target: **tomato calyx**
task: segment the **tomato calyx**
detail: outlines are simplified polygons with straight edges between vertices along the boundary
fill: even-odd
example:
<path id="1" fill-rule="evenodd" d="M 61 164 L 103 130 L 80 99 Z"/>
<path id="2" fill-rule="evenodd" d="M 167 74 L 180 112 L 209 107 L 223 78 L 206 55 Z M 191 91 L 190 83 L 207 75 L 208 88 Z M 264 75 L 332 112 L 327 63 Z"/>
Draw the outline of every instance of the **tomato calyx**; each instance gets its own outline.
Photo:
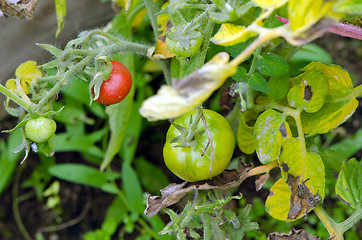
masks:
<path id="1" fill-rule="evenodd" d="M 192 117 L 192 114 L 187 128 L 179 124 L 172 123 L 172 124 L 180 133 L 181 134 L 177 136 L 170 140 L 170 143 L 178 143 L 180 144 L 175 146 L 178 147 L 190 147 L 195 148 L 199 138 L 205 133 L 205 130 L 197 130 L 197 126 L 202 116 L 202 108 L 198 108 L 197 111 L 195 118 Z"/>
<path id="2" fill-rule="evenodd" d="M 214 151 L 212 138 L 205 117 L 204 118 L 202 107 L 199 107 L 198 106 L 196 116 L 193 118 L 192 114 L 190 117 L 189 123 L 187 128 L 179 124 L 172 123 L 175 128 L 181 133 L 175 137 L 170 140 L 170 143 L 180 143 L 174 147 L 190 147 L 194 149 L 202 136 L 206 133 L 209 140 L 201 155 L 202 158 L 209 147 L 211 148 L 211 162 L 209 171 L 211 174 L 212 170 L 214 157 Z M 199 122 L 202 119 L 205 129 L 201 130 L 197 130 Z"/>

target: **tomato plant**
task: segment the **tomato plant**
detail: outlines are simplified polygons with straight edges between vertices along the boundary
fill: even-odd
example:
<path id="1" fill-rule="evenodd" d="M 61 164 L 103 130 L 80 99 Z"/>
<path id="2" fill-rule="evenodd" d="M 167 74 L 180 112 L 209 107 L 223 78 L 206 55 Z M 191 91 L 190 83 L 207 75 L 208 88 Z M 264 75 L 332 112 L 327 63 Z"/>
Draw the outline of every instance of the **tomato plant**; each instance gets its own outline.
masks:
<path id="1" fill-rule="evenodd" d="M 38 118 L 29 120 L 26 124 L 25 127 L 25 135 L 31 140 L 37 143 L 45 142 L 46 141 L 52 136 L 53 136 L 56 130 L 56 122 L 52 119 L 41 117 Z"/>
<path id="2" fill-rule="evenodd" d="M 212 143 L 212 148 L 211 146 L 207 132 L 205 130 L 205 126 L 203 122 L 199 121 L 195 130 L 197 132 L 202 132 L 201 137 L 195 134 L 193 138 L 186 142 L 186 146 L 178 146 L 180 142 L 173 142 L 172 139 L 175 139 L 180 133 L 175 124 L 180 125 L 183 127 L 187 128 L 191 118 L 197 112 L 195 110 L 175 120 L 168 130 L 166 137 L 166 142 L 163 149 L 164 160 L 167 167 L 176 175 L 184 180 L 192 182 L 209 179 L 219 174 L 224 171 L 231 159 L 233 153 L 235 140 L 230 126 L 225 118 L 216 112 L 209 110 L 203 110 L 205 119 L 211 135 Z M 212 155 L 214 155 L 214 159 L 212 161 Z"/>
<path id="3" fill-rule="evenodd" d="M 330 54 L 311 42 L 328 31 L 362 40 L 362 31 L 359 17 L 362 13 L 356 0 L 320 1 L 278 0 L 222 1 L 218 0 L 126 1 L 111 1 L 123 8 L 105 28 L 85 31 L 61 49 L 49 44 L 38 44 L 53 55 L 53 59 L 39 66 L 32 60 L 18 66 L 14 78 L 9 79 L 4 86 L 0 83 L 0 92 L 6 96 L 5 110 L 19 121 L 12 130 L 3 131 L 19 137 L 16 150 L 25 152 L 24 160 L 32 161 L 36 155 L 28 155 L 31 150 L 48 157 L 25 182 L 18 169 L 13 186 L 13 212 L 23 236 L 15 239 L 31 239 L 21 221 L 19 203 L 34 195 L 28 194 L 17 186 L 38 186 L 35 192 L 38 198 L 48 197 L 48 202 L 59 203 L 63 188 L 49 182 L 56 178 L 97 188 L 116 197 L 108 208 L 101 227 L 82 234 L 84 240 L 121 238 L 170 239 L 243 239 L 244 234 L 250 239 L 267 239 L 266 235 L 253 238 L 251 231 L 259 228 L 258 235 L 281 229 L 273 224 L 272 218 L 287 222 L 308 219 L 302 224 L 292 223 L 302 228 L 307 223 L 315 225 L 317 216 L 326 228 L 323 233 L 313 231 L 314 235 L 342 240 L 345 233 L 347 239 L 352 239 L 347 231 L 362 219 L 362 202 L 359 185 L 362 178 L 362 163 L 354 159 L 346 162 L 362 148 L 360 130 L 353 135 L 349 128 L 341 142 L 331 130 L 338 128 L 346 128 L 344 124 L 358 108 L 362 85 L 357 86 L 359 74 L 354 74 L 355 80 L 343 68 L 333 64 Z M 17 161 L 8 158 L 11 147 L 0 141 L 0 193 L 6 188 L 17 166 Z M 336 203 L 337 195 L 352 208 L 333 220 L 323 208 L 323 201 Z M 294 230 L 289 234 L 270 233 L 268 239 L 300 238 L 317 239 L 300 230 Z M 80 152 L 79 163 L 69 163 L 52 154 L 65 151 Z M 165 165 L 176 175 L 186 181 L 180 184 L 170 183 L 161 157 L 154 157 L 162 147 Z M 41 226 L 39 221 L 35 238 L 50 238 L 42 235 L 63 226 L 54 221 L 49 227 Z M 59 33 L 65 16 L 66 0 L 57 0 L 56 4 Z M 257 192 L 262 188 L 271 194 L 258 194 L 245 186 L 244 180 L 260 175 L 255 184 Z M 256 198 L 263 201 L 261 214 L 253 217 Z M 107 107 L 97 104 L 89 105 L 88 99 L 93 93 L 93 99 L 104 105 L 116 104 L 126 98 L 122 103 Z M 157 214 L 163 209 L 172 221 L 166 224 Z M 170 127 L 166 122 L 152 123 L 145 121 L 142 117 L 150 121 L 175 120 Z M 162 140 L 166 132 L 155 132 L 164 127 L 168 128 L 165 145 Z M 161 196 L 148 196 L 146 201 L 144 191 L 158 195 L 161 188 Z M 179 201 L 186 195 L 192 196 L 192 201 Z M 168 207 L 178 203 L 178 213 Z M 56 120 L 60 130 L 55 137 L 56 124 L 50 117 Z M 234 153 L 235 135 L 239 148 Z M 254 207 L 242 206 L 247 202 L 253 202 Z M 136 80 L 133 88 L 131 75 Z M 52 219 L 65 219 L 57 215 Z M 94 226 L 83 222 L 81 226 Z M 202 106 L 212 109 L 203 111 Z M 222 116 L 214 111 L 223 111 Z M 231 200 L 238 204 L 228 204 Z M 84 213 L 88 212 L 86 203 Z"/>
<path id="4" fill-rule="evenodd" d="M 111 75 L 107 80 L 103 82 L 100 88 L 99 97 L 95 100 L 98 102 L 105 105 L 110 105 L 115 104 L 123 100 L 128 94 L 132 86 L 132 78 L 130 73 L 128 69 L 121 63 L 117 61 L 111 61 L 112 66 Z"/>

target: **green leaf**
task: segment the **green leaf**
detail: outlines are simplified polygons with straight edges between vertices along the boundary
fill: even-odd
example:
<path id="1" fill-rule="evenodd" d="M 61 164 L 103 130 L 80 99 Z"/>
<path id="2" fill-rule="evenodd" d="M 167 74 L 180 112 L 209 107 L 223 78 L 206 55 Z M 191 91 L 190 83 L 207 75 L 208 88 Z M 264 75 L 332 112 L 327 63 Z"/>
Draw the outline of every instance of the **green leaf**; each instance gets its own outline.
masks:
<path id="1" fill-rule="evenodd" d="M 287 95 L 289 88 L 289 84 L 288 79 L 289 79 L 287 75 L 282 75 L 284 76 L 271 77 L 268 81 L 268 85 L 269 91 L 266 92 L 267 95 L 272 97 L 275 99 L 282 99 Z"/>
<path id="2" fill-rule="evenodd" d="M 234 80 L 237 81 L 244 81 L 246 78 L 247 73 L 246 69 L 240 66 L 238 66 L 238 68 L 236 69 L 238 69 L 236 74 L 230 77 Z"/>
<path id="3" fill-rule="evenodd" d="M 121 223 L 125 217 L 127 215 L 128 211 L 124 203 L 118 195 L 109 206 L 107 210 L 104 222 L 102 223 L 101 230 L 108 234 L 110 236 L 112 236 L 116 231 L 118 227 Z"/>
<path id="4" fill-rule="evenodd" d="M 301 177 L 299 181 L 306 181 L 305 183 L 310 190 L 312 194 L 319 194 L 322 198 L 324 197 L 325 181 L 325 171 L 323 162 L 321 158 L 318 154 L 311 152 L 307 152 L 302 148 L 302 144 L 299 138 L 288 138 L 282 145 L 282 151 L 278 159 L 278 161 L 282 171 L 282 175 L 284 179 L 288 179 L 288 173 L 296 177 Z M 305 180 L 309 179 L 308 181 Z"/>
<path id="5" fill-rule="evenodd" d="M 349 14 L 362 15 L 362 4 L 360 0 L 338 0 L 333 6 L 333 10 L 337 12 L 347 13 Z"/>
<path id="6" fill-rule="evenodd" d="M 326 63 L 332 63 L 332 58 L 330 54 L 325 50 L 321 47 L 319 45 L 310 43 L 311 44 L 306 44 L 302 46 L 300 50 L 299 50 L 290 58 L 289 62 L 291 63 L 295 63 L 304 61 L 309 62 L 314 61 Z"/>
<path id="7" fill-rule="evenodd" d="M 291 195 L 291 191 L 289 187 L 284 178 L 281 178 L 271 187 L 269 196 L 268 197 L 265 203 L 265 208 L 268 213 L 274 218 L 279 220 L 286 221 L 288 216 L 289 209 L 291 204 L 290 199 Z"/>
<path id="8" fill-rule="evenodd" d="M 56 152 L 63 152 L 76 151 L 93 155 L 94 156 L 101 158 L 104 156 L 104 152 L 97 146 L 96 147 L 95 143 L 101 140 L 107 130 L 108 129 L 101 129 L 101 130 L 93 132 L 93 133 L 85 135 L 76 135 L 69 133 L 64 133 L 56 134 L 57 139 Z"/>
<path id="9" fill-rule="evenodd" d="M 153 164 L 143 158 L 138 158 L 136 159 L 135 160 L 135 168 L 138 175 L 142 184 L 147 191 L 153 194 L 158 194 L 160 190 L 167 186 L 169 183 L 169 181 L 160 167 Z"/>
<path id="10" fill-rule="evenodd" d="M 44 49 L 49 52 L 53 55 L 57 57 L 57 55 L 58 57 L 61 52 L 62 54 L 62 50 L 57 48 L 57 47 L 54 46 L 49 44 L 38 44 L 36 45 Z"/>
<path id="11" fill-rule="evenodd" d="M 354 208 L 362 208 L 362 162 L 358 162 L 355 158 L 344 162 L 342 166 L 342 169 L 338 177 L 336 185 L 336 192 L 340 198 L 344 200 L 348 204 Z"/>
<path id="12" fill-rule="evenodd" d="M 120 174 L 115 172 L 108 171 L 104 172 L 101 172 L 97 169 L 93 168 L 89 166 L 78 164 L 66 163 L 68 164 L 60 164 L 54 165 L 49 168 L 49 173 L 54 176 L 63 180 L 85 185 L 102 189 L 103 186 L 109 184 L 109 182 L 120 178 Z M 112 191 L 111 193 L 117 194 L 117 191 Z"/>
<path id="13" fill-rule="evenodd" d="M 303 126 L 303 130 L 305 134 L 322 134 L 330 131 L 334 129 L 344 122 L 349 119 L 349 118 L 354 112 L 358 105 L 358 101 L 355 99 L 349 100 L 351 99 L 347 99 L 338 102 L 326 103 L 323 106 L 319 111 L 314 113 L 310 113 L 302 112 L 301 117 L 302 122 Z"/>
<path id="14" fill-rule="evenodd" d="M 122 165 L 122 188 L 129 202 L 129 203 L 137 213 L 142 214 L 145 208 L 142 188 L 136 173 L 128 162 L 124 162 Z"/>
<path id="15" fill-rule="evenodd" d="M 271 109 L 268 109 L 259 116 L 254 126 L 254 136 L 256 140 L 256 151 L 260 162 L 264 164 L 274 161 L 279 156 L 280 150 L 281 145 L 284 140 L 283 136 L 287 137 L 286 130 L 282 135 L 281 129 L 285 128 L 284 120 L 285 122 L 285 116 Z"/>
<path id="16" fill-rule="evenodd" d="M 286 75 L 289 71 L 289 66 L 285 60 L 277 55 L 272 53 L 265 53 L 257 60 L 256 64 L 256 68 L 260 73 L 264 75 L 273 77 L 275 76 L 279 76 Z"/>
<path id="17" fill-rule="evenodd" d="M 123 141 L 120 154 L 123 160 L 127 162 L 132 162 L 133 159 L 138 146 L 139 137 L 142 129 L 142 119 L 143 119 L 139 113 L 139 109 L 145 97 L 144 85 L 137 87 L 137 98 L 133 105 L 131 112 L 130 119 L 125 135 Z M 138 73 L 136 81 L 143 83 L 144 76 Z"/>
<path id="18" fill-rule="evenodd" d="M 265 79 L 262 75 L 258 73 L 254 73 L 248 81 L 249 86 L 255 90 L 257 91 L 264 92 L 264 93 L 268 91 L 269 90 L 267 81 Z"/>
<path id="19" fill-rule="evenodd" d="M 57 17 L 57 22 L 58 28 L 56 34 L 55 33 L 56 38 L 57 38 L 63 28 L 64 24 L 64 22 L 66 14 L 66 0 L 55 0 L 56 13 Z"/>
<path id="20" fill-rule="evenodd" d="M 348 137 L 343 139 L 339 142 L 329 147 L 329 149 L 334 151 L 342 155 L 345 159 L 349 158 L 359 151 L 362 147 L 362 129 L 360 129 L 352 135 Z"/>
<path id="21" fill-rule="evenodd" d="M 239 147 L 241 151 L 247 154 L 251 154 L 255 151 L 256 147 L 255 139 L 254 134 L 254 128 L 247 125 L 245 121 L 245 114 L 242 114 L 241 118 L 240 119 L 239 125 L 237 133 L 237 142 Z"/>
<path id="22" fill-rule="evenodd" d="M 299 109 L 303 108 L 306 112 L 311 113 L 318 111 L 323 105 L 328 91 L 328 85 L 324 76 L 320 71 L 311 71 L 304 76 L 301 82 L 290 90 L 288 94 L 288 99 L 289 105 L 295 108 Z"/>
<path id="23" fill-rule="evenodd" d="M 0 171 L 1 175 L 0 180 L 0 196 L 4 191 L 12 180 L 12 177 L 20 156 L 20 152 L 14 153 L 13 151 L 21 142 L 23 137 L 20 129 L 13 131 L 10 135 L 8 139 L 8 143 L 6 145 L 4 140 L 2 138 L 0 141 Z"/>

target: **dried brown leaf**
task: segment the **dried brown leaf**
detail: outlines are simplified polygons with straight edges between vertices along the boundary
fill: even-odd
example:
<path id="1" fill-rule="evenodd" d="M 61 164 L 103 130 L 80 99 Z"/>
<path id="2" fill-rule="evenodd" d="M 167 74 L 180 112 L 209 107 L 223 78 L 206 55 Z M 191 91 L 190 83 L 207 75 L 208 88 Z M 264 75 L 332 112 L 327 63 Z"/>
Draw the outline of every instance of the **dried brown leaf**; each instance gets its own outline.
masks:
<path id="1" fill-rule="evenodd" d="M 320 238 L 319 236 L 315 236 L 309 233 L 303 229 L 295 230 L 293 227 L 288 234 L 284 233 L 276 233 L 276 232 L 268 234 L 268 240 L 319 240 Z"/>
<path id="2" fill-rule="evenodd" d="M 259 191 L 264 185 L 269 178 L 270 174 L 269 176 L 269 172 L 266 173 L 262 175 L 255 181 L 256 191 Z"/>
<path id="3" fill-rule="evenodd" d="M 165 188 L 161 190 L 161 196 L 153 196 L 149 195 L 147 201 L 147 207 L 144 213 L 149 217 L 157 215 L 160 210 L 176 203 L 184 196 L 189 192 L 195 190 L 226 190 L 238 187 L 248 176 L 246 172 L 253 167 L 240 164 L 237 171 L 236 169 L 230 170 L 226 170 L 219 175 L 211 179 L 197 182 L 185 182 L 178 184 L 173 183 L 169 185 Z"/>

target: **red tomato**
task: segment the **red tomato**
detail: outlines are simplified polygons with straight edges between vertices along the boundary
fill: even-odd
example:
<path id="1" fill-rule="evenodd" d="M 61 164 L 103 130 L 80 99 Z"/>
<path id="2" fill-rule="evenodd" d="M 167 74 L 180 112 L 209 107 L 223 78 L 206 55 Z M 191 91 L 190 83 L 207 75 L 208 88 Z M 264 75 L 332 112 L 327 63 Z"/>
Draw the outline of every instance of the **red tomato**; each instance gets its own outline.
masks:
<path id="1" fill-rule="evenodd" d="M 99 97 L 95 100 L 101 104 L 108 105 L 115 104 L 123 100 L 128 94 L 132 86 L 132 78 L 130 73 L 128 69 L 121 63 L 117 61 L 111 61 L 112 66 L 112 70 L 110 76 L 107 80 L 103 82 L 100 88 Z"/>

